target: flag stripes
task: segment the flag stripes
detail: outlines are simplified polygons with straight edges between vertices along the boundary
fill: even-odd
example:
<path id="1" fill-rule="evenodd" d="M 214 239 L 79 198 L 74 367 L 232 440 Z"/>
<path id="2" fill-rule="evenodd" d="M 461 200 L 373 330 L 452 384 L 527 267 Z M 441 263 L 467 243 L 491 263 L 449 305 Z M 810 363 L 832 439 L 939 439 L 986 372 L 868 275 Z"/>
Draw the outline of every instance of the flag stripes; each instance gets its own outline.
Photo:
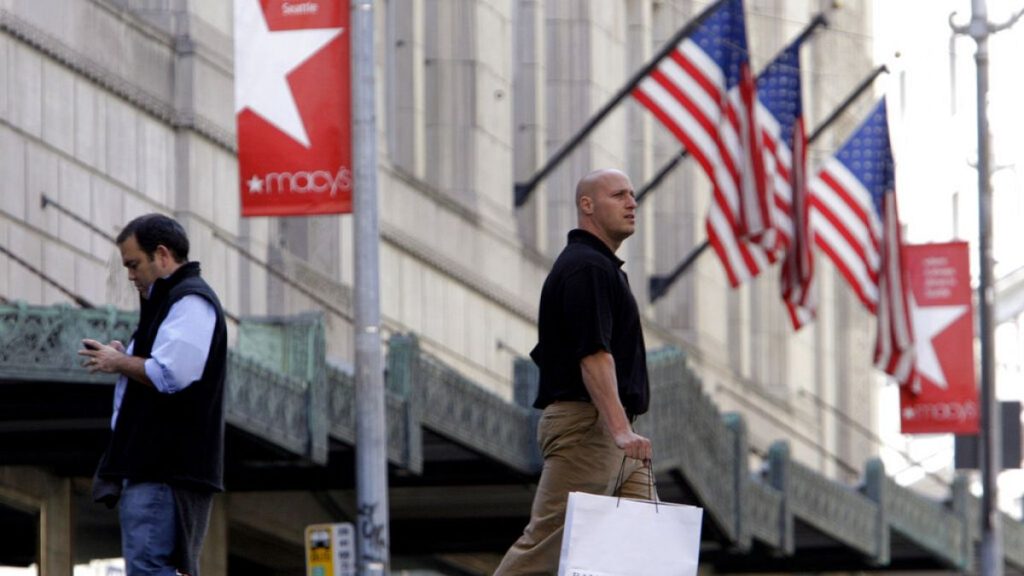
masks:
<path id="1" fill-rule="evenodd" d="M 811 251 L 812 232 L 809 226 L 808 203 L 806 196 L 806 156 L 807 138 L 802 117 L 802 94 L 799 53 L 804 36 L 801 35 L 776 57 L 758 78 L 758 112 L 762 129 L 766 171 L 773 200 L 774 221 L 777 238 L 775 250 L 786 253 L 780 271 L 780 291 L 794 328 L 799 329 L 814 317 L 816 308 L 813 286 L 813 255 Z"/>
<path id="2" fill-rule="evenodd" d="M 880 262 L 879 248 L 882 234 L 880 218 L 873 207 L 864 205 L 871 202 L 869 193 L 844 164 L 832 157 L 824 166 L 815 180 L 809 185 L 816 245 L 829 256 L 866 308 L 872 313 L 876 313 L 879 296 L 878 289 Z"/>
<path id="3" fill-rule="evenodd" d="M 867 309 L 876 316 L 878 326 L 875 353 L 875 365 L 904 384 L 912 380 L 914 355 L 913 338 L 901 257 L 902 243 L 895 191 L 894 168 L 888 130 L 886 106 L 883 99 L 856 131 L 822 169 L 809 187 L 816 243 L 833 262 Z"/>
<path id="4" fill-rule="evenodd" d="M 681 41 L 634 89 L 633 96 L 681 141 L 712 181 L 713 195 L 706 222 L 709 241 L 722 262 L 730 283 L 734 287 L 757 274 L 775 259 L 775 253 L 764 250 L 775 246 L 773 218 L 776 212 L 774 202 L 769 199 L 762 148 L 762 137 L 755 110 L 756 90 L 750 70 L 741 0 L 730 0 L 717 9 L 692 36 Z"/>
<path id="5" fill-rule="evenodd" d="M 794 129 L 791 179 L 792 205 L 786 213 L 789 235 L 787 252 L 780 271 L 782 298 L 787 308 L 794 329 L 798 330 L 815 317 L 817 307 L 814 270 L 814 258 L 811 249 L 814 237 L 810 221 L 810 208 L 806 180 L 807 138 L 802 118 L 797 118 Z"/>
<path id="6" fill-rule="evenodd" d="M 754 85 L 750 72 L 741 0 L 724 2 L 705 22 L 653 66 L 632 91 L 633 97 L 679 139 L 712 181 L 712 197 L 705 223 L 709 242 L 718 255 L 730 284 L 734 287 L 755 276 L 780 257 L 784 257 L 780 272 L 781 295 L 796 330 L 814 318 L 816 309 L 812 245 L 818 247 L 832 261 L 867 310 L 878 318 L 875 365 L 907 383 L 913 371 L 913 337 L 903 280 L 900 231 L 896 205 L 894 173 L 884 100 L 812 181 L 807 179 L 807 137 L 802 116 L 799 52 L 803 34 L 775 59 Z"/>

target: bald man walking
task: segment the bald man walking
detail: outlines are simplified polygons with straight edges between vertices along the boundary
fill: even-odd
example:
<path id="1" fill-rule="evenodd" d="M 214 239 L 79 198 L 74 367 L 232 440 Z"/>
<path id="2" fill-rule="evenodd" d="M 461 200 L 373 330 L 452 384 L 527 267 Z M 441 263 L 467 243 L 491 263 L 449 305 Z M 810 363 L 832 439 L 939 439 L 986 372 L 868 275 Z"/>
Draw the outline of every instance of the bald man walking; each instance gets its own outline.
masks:
<path id="1" fill-rule="evenodd" d="M 544 410 L 537 429 L 544 463 L 527 528 L 505 556 L 494 576 L 550 575 L 557 573 L 567 498 L 570 491 L 611 495 L 625 455 L 622 496 L 637 498 L 649 498 L 651 441 L 633 431 L 632 422 L 648 410 L 649 390 L 645 348 L 638 309 L 620 260 L 614 255 L 621 243 L 635 232 L 637 202 L 631 182 L 622 171 L 607 169 L 592 172 L 578 182 L 576 193 L 578 228 L 569 232 L 568 243 L 556 261 L 543 286 L 539 314 L 539 342 L 530 355 L 540 368 L 539 392 L 533 407 Z"/>

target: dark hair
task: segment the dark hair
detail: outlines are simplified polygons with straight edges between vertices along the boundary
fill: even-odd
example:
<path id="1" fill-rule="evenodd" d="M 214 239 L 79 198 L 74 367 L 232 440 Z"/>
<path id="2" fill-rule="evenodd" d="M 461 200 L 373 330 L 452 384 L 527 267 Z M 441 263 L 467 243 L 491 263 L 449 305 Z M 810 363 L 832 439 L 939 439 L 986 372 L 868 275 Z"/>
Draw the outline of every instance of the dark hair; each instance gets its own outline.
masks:
<path id="1" fill-rule="evenodd" d="M 170 251 L 176 262 L 183 263 L 187 261 L 189 249 L 189 240 L 183 227 L 176 220 L 161 214 L 153 213 L 137 217 L 129 222 L 121 231 L 115 240 L 118 245 L 122 244 L 133 235 L 142 251 L 151 258 L 159 245 L 163 245 Z"/>

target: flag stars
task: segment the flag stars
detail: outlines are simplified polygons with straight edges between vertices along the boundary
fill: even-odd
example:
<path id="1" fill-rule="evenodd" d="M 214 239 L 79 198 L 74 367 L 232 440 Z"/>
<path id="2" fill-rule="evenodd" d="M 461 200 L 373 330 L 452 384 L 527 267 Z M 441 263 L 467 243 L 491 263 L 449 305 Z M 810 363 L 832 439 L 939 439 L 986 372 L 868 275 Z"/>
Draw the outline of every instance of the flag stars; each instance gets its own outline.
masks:
<path id="1" fill-rule="evenodd" d="M 876 211 L 881 214 L 883 197 L 886 192 L 895 188 L 893 163 L 888 133 L 886 116 L 884 108 L 872 115 L 851 138 L 846 146 L 837 154 L 837 158 L 853 172 L 865 185 L 874 203 Z"/>
<path id="2" fill-rule="evenodd" d="M 724 72 L 726 79 L 726 88 L 730 89 L 740 83 L 741 76 L 748 61 L 746 35 L 741 0 L 734 0 L 727 3 L 713 15 L 691 36 L 691 40 L 713 59 Z"/>
<path id="3" fill-rule="evenodd" d="M 781 142 L 791 142 L 794 124 L 801 113 L 801 90 L 799 56 L 799 45 L 791 45 L 772 61 L 758 79 L 758 99 L 779 123 Z"/>

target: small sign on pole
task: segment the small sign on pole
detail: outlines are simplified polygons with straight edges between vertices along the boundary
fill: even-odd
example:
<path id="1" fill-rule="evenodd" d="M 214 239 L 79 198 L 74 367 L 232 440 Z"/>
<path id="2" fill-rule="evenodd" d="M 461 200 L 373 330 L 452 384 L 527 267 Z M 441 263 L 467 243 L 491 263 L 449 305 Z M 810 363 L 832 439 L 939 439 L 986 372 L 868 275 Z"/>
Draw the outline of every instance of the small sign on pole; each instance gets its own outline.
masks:
<path id="1" fill-rule="evenodd" d="M 305 533 L 305 539 L 307 576 L 356 576 L 356 545 L 354 528 L 352 523 L 339 523 L 337 524 L 318 524 L 307 526 Z"/>

